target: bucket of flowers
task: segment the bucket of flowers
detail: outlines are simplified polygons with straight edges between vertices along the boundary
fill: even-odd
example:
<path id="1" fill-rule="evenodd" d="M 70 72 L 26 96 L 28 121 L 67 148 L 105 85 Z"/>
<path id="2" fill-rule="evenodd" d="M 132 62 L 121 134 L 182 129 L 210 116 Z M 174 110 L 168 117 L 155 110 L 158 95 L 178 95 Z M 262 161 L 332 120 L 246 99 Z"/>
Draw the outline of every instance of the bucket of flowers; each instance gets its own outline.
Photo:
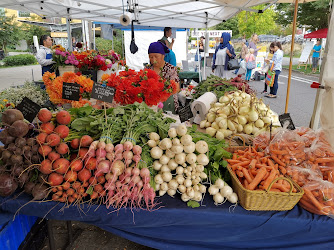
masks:
<path id="1" fill-rule="evenodd" d="M 58 68 L 60 76 L 61 76 L 65 73 L 63 72 L 74 72 L 76 71 L 76 67 L 79 63 L 74 54 L 65 50 L 61 45 L 56 45 L 52 47 L 53 53 L 53 60 L 55 63 L 54 67 L 57 68 Z"/>
<path id="2" fill-rule="evenodd" d="M 95 82 L 96 82 L 100 81 L 103 74 L 106 73 L 112 73 L 107 71 L 112 69 L 112 66 L 119 60 L 119 56 L 116 52 L 111 51 L 107 53 L 100 53 L 94 50 L 89 50 L 91 51 L 85 51 L 80 53 L 76 52 L 74 52 L 76 58 L 79 62 L 78 67 L 82 73 L 84 75 L 88 76 Z"/>
<path id="3" fill-rule="evenodd" d="M 69 106 L 76 107 L 81 107 L 88 103 L 91 106 L 91 102 L 89 101 L 93 86 L 94 82 L 89 78 L 83 75 L 79 72 L 76 73 L 72 72 L 65 72 L 62 76 L 56 77 L 55 73 L 46 72 L 43 76 L 43 80 L 46 87 L 46 91 L 48 94 L 51 102 L 57 105 L 72 104 Z M 76 83 L 80 85 L 80 90 L 79 101 L 74 101 L 62 99 L 62 95 L 63 85 L 64 82 L 69 83 Z"/>

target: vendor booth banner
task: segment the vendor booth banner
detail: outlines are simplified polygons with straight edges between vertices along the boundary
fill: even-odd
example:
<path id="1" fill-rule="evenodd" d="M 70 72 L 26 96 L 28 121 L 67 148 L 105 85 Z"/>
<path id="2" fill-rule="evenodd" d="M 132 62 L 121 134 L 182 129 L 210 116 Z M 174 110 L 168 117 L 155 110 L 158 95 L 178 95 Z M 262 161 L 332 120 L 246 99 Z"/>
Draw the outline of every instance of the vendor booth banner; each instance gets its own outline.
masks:
<path id="1" fill-rule="evenodd" d="M 230 34 L 232 38 L 232 30 L 208 30 L 207 32 L 210 38 L 211 37 L 221 37 L 222 33 L 225 32 L 230 33 Z M 205 32 L 206 34 L 205 30 L 193 30 L 191 34 L 192 37 L 199 37 L 204 36 L 205 38 Z"/>

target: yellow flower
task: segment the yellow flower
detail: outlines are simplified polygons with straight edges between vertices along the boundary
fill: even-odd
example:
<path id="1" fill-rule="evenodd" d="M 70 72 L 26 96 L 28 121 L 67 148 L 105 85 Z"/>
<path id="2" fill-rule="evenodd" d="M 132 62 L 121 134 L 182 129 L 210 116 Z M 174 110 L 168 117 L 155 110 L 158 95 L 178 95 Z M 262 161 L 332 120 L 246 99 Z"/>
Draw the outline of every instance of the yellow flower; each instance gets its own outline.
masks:
<path id="1" fill-rule="evenodd" d="M 16 107 L 15 106 L 12 102 L 11 105 L 12 107 Z"/>
<path id="2" fill-rule="evenodd" d="M 3 99 L 3 102 L 8 102 L 8 100 L 7 99 Z"/>
<path id="3" fill-rule="evenodd" d="M 4 108 L 5 107 L 1 104 L 0 103 L 0 108 Z"/>

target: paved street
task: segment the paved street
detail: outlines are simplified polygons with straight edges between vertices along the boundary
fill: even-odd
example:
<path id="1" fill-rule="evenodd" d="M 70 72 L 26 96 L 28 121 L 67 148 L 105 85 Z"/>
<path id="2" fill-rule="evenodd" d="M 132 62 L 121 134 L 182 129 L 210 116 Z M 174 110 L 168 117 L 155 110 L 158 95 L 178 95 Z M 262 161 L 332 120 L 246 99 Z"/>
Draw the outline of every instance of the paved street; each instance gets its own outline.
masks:
<path id="1" fill-rule="evenodd" d="M 40 80 L 42 79 L 41 70 L 41 66 L 39 65 L 30 65 L 28 66 L 13 67 L 7 68 L 0 68 L 0 80 L 1 78 L 0 87 L 0 91 L 11 86 L 21 85 L 25 83 L 25 81 L 31 81 L 33 80 L 33 76 L 34 74 L 34 79 L 35 81 Z"/>
<path id="2" fill-rule="evenodd" d="M 307 76 L 293 71 L 291 81 L 290 96 L 289 100 L 288 111 L 290 113 L 295 126 L 307 126 L 308 128 L 310 122 L 313 111 L 316 94 L 316 89 L 309 88 L 313 81 L 319 81 L 319 76 Z M 261 82 L 255 81 L 250 82 L 250 86 L 258 92 L 257 96 L 263 99 L 265 103 L 270 105 L 271 109 L 279 114 L 283 114 L 285 110 L 286 96 L 287 91 L 288 75 L 288 70 L 283 70 L 279 77 L 279 84 L 277 98 L 267 98 L 263 96 L 265 95 L 260 93 L 264 90 L 264 80 L 260 81 Z"/>

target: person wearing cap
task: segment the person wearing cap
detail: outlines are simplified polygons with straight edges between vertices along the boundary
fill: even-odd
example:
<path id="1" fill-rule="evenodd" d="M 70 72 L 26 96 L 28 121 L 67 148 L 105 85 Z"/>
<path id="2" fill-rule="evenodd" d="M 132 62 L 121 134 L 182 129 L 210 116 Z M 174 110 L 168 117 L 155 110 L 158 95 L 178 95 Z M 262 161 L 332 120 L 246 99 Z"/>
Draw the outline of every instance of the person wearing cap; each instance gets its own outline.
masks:
<path id="1" fill-rule="evenodd" d="M 173 80 L 177 83 L 179 84 L 180 80 L 177 72 L 177 68 L 164 60 L 165 56 L 166 53 L 170 53 L 168 48 L 164 43 L 158 42 L 154 42 L 149 45 L 148 51 L 150 63 L 151 64 L 146 67 L 153 70 L 163 78 L 169 80 Z M 168 110 L 165 108 L 171 108 L 173 113 L 176 113 L 178 106 L 179 108 L 177 94 L 175 94 L 166 101 L 165 103 L 172 103 L 173 108 L 169 107 L 165 107 L 166 106 L 164 103 L 164 110 Z"/>
<path id="2" fill-rule="evenodd" d="M 213 56 L 212 72 L 216 74 L 215 75 L 225 79 L 230 79 L 230 72 L 227 67 L 230 60 L 236 56 L 232 45 L 230 42 L 230 37 L 231 39 L 230 33 L 224 32 L 223 32 L 221 37 L 219 46 L 217 47 Z"/>

